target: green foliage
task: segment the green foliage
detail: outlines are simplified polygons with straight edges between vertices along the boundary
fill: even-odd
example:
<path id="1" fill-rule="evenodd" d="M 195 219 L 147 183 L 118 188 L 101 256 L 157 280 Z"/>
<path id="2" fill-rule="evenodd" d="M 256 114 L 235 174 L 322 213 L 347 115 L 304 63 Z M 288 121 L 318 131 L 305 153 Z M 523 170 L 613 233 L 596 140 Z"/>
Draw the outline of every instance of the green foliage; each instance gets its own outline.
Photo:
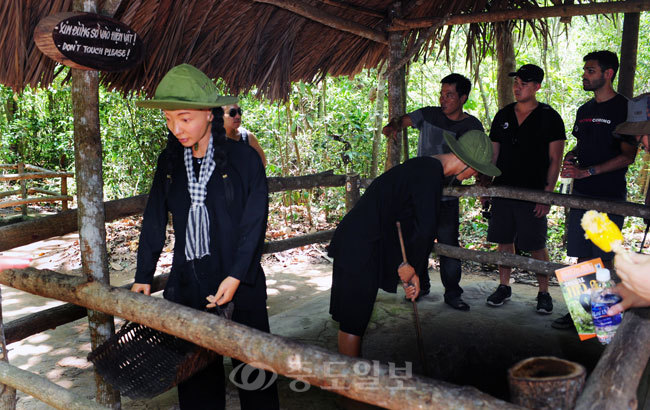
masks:
<path id="1" fill-rule="evenodd" d="M 0 94 L 3 100 L 3 120 L 0 124 L 0 141 L 2 161 L 7 163 L 26 162 L 38 166 L 59 169 L 62 156 L 69 158 L 74 158 L 72 138 L 72 117 L 69 97 L 69 89 L 64 86 L 54 87 L 44 90 L 36 90 L 28 88 L 19 96 L 14 94 L 10 89 L 0 86 Z"/>
<path id="2" fill-rule="evenodd" d="M 52 86 L 43 90 L 26 88 L 19 96 L 7 87 L 0 86 L 0 96 L 3 102 L 0 124 L 0 162 L 7 163 L 23 162 L 54 170 L 74 171 L 74 128 L 69 84 L 61 82 L 65 75 L 65 70 L 57 78 Z M 119 94 L 100 89 L 99 114 L 102 137 L 105 191 L 106 197 L 110 199 L 120 198 L 147 192 L 155 169 L 156 159 L 166 142 L 166 126 L 160 111 L 137 109 L 133 103 L 137 95 L 125 100 Z M 74 185 L 70 192 L 74 195 Z"/>
<path id="3" fill-rule="evenodd" d="M 100 116 L 103 147 L 105 193 L 108 198 L 121 198 L 148 192 L 155 168 L 158 155 L 166 145 L 167 137 L 167 130 L 164 118 L 159 110 L 141 109 L 134 106 L 134 98 L 126 100 L 114 93 L 101 92 L 100 97 Z"/>

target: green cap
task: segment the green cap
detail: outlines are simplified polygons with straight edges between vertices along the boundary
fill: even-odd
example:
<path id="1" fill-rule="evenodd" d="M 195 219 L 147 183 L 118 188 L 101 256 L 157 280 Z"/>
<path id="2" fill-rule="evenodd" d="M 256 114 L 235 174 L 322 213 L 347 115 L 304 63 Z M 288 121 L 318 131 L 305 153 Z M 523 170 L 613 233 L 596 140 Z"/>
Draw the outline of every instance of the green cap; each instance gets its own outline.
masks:
<path id="1" fill-rule="evenodd" d="M 477 171 L 485 175 L 492 176 L 497 176 L 501 175 L 501 171 L 492 163 L 493 150 L 491 141 L 484 132 L 477 130 L 470 130 L 462 135 L 457 139 L 451 134 L 445 131 L 443 134 L 445 141 L 455 155 L 466 164 Z"/>
<path id="2" fill-rule="evenodd" d="M 233 104 L 238 102 L 237 97 L 227 96 L 219 96 L 215 84 L 204 73 L 193 66 L 188 64 L 182 64 L 172 68 L 167 72 L 158 85 L 153 99 L 135 102 L 137 106 L 145 108 L 159 108 L 165 110 L 192 109 L 203 109 Z"/>

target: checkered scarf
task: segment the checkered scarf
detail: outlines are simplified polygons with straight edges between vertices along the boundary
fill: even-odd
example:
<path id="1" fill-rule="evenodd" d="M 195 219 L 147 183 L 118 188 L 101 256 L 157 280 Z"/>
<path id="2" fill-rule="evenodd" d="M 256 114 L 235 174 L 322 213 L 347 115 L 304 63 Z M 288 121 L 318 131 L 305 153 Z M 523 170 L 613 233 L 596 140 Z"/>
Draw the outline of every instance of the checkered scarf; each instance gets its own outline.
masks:
<path id="1" fill-rule="evenodd" d="M 211 135 L 209 144 L 203 161 L 200 166 L 199 178 L 196 182 L 192 159 L 192 148 L 184 148 L 184 159 L 188 181 L 188 189 L 191 199 L 191 206 L 189 211 L 186 232 L 185 256 L 187 260 L 199 259 L 204 256 L 209 255 L 209 221 L 207 208 L 205 205 L 205 199 L 207 195 L 207 184 L 217 164 L 213 161 L 213 141 Z"/>

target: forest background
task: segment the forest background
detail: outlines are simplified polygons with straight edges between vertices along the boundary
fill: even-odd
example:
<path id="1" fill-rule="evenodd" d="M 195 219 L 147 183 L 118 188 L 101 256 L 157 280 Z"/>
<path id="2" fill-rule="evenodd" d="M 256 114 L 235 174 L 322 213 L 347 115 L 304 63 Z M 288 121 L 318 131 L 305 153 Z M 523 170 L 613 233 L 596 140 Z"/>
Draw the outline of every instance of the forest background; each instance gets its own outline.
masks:
<path id="1" fill-rule="evenodd" d="M 382 172 L 385 159 L 385 138 L 379 132 L 388 119 L 385 86 L 378 87 L 379 72 L 372 68 L 352 78 L 328 76 L 315 84 L 295 83 L 286 101 L 269 102 L 252 90 L 239 96 L 243 112 L 243 125 L 257 136 L 268 158 L 267 176 L 296 176 L 332 170 L 336 173 L 357 172 L 363 177 L 372 177 Z M 622 15 L 574 18 L 569 25 L 561 24 L 558 18 L 546 19 L 550 34 L 545 40 L 527 25 L 520 25 L 514 29 L 516 64 L 534 63 L 544 68 L 546 75 L 537 99 L 549 104 L 559 112 L 564 120 L 567 134 L 566 151 L 576 144 L 571 132 L 577 108 L 594 95 L 582 89 L 582 57 L 590 51 L 605 49 L 620 53 Z M 0 85 L 0 164 L 23 162 L 54 170 L 74 171 L 73 121 L 67 68 L 61 67 L 53 85 L 46 89 L 26 89 L 20 94 Z M 166 144 L 166 126 L 161 111 L 138 109 L 133 102 L 144 97 L 135 93 L 126 96 L 100 88 L 100 116 L 103 147 L 105 200 L 123 198 L 148 192 L 158 156 Z M 407 76 L 407 113 L 427 105 L 438 105 L 441 78 L 453 71 L 471 78 L 474 85 L 464 109 L 479 118 L 488 132 L 494 115 L 498 110 L 496 84 L 497 69 L 495 52 L 489 49 L 484 59 L 468 62 L 466 52 L 466 26 L 455 26 L 449 49 L 433 52 L 410 65 Z M 272 194 L 270 224 L 286 227 L 275 231 L 286 237 L 298 231 L 311 231 L 334 225 L 345 212 L 343 187 Z M 477 198 L 461 199 L 461 245 L 470 248 L 493 248 L 485 241 L 487 221 L 482 218 Z M 650 13 L 641 14 L 634 96 L 650 90 Z M 549 249 L 552 261 L 567 262 L 564 244 L 564 208 L 553 207 L 549 217 Z M 640 153 L 628 172 L 628 201 L 643 202 L 646 160 Z M 643 229 L 643 220 L 627 217 L 625 228 L 626 238 Z M 416 156 L 417 130 L 409 129 L 409 156 Z M 69 192 L 76 194 L 73 182 Z"/>

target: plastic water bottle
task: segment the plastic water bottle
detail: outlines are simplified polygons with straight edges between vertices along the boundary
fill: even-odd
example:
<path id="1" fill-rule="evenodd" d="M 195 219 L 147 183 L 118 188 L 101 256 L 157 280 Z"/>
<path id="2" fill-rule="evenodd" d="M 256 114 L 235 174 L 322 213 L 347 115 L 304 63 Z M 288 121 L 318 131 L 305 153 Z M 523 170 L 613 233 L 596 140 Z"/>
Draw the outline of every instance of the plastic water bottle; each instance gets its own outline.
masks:
<path id="1" fill-rule="evenodd" d="M 596 278 L 598 282 L 598 287 L 592 289 L 591 296 L 591 310 L 597 338 L 602 344 L 606 344 L 610 343 L 622 319 L 622 314 L 618 314 L 614 316 L 607 316 L 608 309 L 622 300 L 618 294 L 612 292 L 612 289 L 615 285 L 611 278 L 609 269 L 597 268 L 596 273 Z"/>
<path id="2" fill-rule="evenodd" d="M 573 183 L 573 178 L 564 177 L 560 177 L 560 193 L 565 194 L 570 194 L 572 193 Z M 575 165 L 576 163 L 576 159 L 572 159 L 574 160 L 567 160 L 567 163 L 568 162 Z"/>
<path id="3" fill-rule="evenodd" d="M 571 194 L 572 190 L 573 178 L 569 178 L 561 177 L 560 180 L 560 193 L 565 194 Z"/>

